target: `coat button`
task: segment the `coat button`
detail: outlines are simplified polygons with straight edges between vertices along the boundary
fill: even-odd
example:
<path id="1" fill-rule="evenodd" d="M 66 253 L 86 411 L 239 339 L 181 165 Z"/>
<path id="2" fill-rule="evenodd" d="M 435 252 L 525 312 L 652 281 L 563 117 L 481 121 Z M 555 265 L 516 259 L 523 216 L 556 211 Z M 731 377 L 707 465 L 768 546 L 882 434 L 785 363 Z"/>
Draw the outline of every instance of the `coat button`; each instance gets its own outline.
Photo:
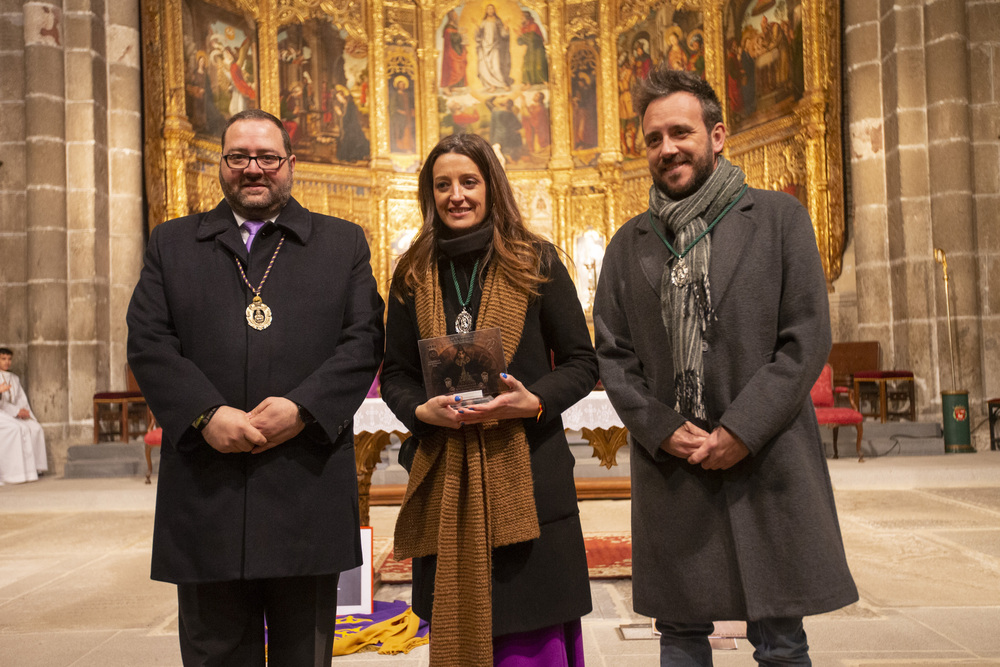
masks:
<path id="1" fill-rule="evenodd" d="M 344 427 L 342 426 L 341 425 L 338 429 L 338 435 L 342 434 Z"/>
<path id="2" fill-rule="evenodd" d="M 707 352 L 709 348 L 708 342 L 703 340 L 701 348 L 703 353 Z"/>

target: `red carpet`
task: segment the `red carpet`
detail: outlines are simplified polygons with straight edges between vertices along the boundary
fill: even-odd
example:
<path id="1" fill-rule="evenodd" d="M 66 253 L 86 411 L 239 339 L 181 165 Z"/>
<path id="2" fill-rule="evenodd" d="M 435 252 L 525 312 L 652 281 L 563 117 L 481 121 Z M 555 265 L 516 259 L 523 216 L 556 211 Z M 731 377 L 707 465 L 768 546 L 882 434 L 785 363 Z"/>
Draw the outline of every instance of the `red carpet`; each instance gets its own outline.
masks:
<path id="1" fill-rule="evenodd" d="M 631 577 L 631 536 L 627 533 L 589 533 L 584 535 L 590 579 L 614 579 Z M 376 538 L 374 548 L 374 563 L 377 579 L 384 583 L 410 583 L 412 579 L 411 560 L 395 561 L 392 557 L 392 540 L 387 538 Z"/>

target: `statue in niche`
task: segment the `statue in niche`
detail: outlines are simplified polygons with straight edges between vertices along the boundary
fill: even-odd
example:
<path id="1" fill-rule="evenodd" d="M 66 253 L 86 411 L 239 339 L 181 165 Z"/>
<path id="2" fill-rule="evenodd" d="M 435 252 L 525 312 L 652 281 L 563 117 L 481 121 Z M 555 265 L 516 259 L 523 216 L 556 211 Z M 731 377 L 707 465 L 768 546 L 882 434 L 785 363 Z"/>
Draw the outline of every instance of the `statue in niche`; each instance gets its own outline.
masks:
<path id="1" fill-rule="evenodd" d="M 477 46 L 478 76 L 486 92 L 508 91 L 513 81 L 510 77 L 511 62 L 509 30 L 497 14 L 494 4 L 489 4 L 486 8 L 484 17 L 476 31 L 475 38 Z"/>

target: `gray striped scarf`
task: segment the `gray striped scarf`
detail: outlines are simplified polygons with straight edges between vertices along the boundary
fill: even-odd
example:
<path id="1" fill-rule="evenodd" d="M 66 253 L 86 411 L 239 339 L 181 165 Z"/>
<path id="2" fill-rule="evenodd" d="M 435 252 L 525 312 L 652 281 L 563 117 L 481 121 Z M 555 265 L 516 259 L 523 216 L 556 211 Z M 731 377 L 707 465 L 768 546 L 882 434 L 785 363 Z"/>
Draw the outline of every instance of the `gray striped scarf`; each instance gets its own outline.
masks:
<path id="1" fill-rule="evenodd" d="M 675 409 L 683 415 L 706 421 L 707 415 L 704 397 L 703 340 L 706 329 L 714 317 L 708 274 L 711 248 L 710 235 L 706 235 L 683 256 L 690 269 L 690 278 L 686 285 L 679 287 L 672 283 L 671 272 L 678 259 L 672 254 L 664 266 L 661 283 L 661 315 L 670 338 L 674 370 Z M 746 179 L 742 170 L 720 155 L 715 170 L 698 191 L 681 200 L 672 200 L 654 185 L 650 188 L 649 207 L 654 219 L 650 221 L 674 233 L 673 249 L 682 254 L 740 192 Z"/>

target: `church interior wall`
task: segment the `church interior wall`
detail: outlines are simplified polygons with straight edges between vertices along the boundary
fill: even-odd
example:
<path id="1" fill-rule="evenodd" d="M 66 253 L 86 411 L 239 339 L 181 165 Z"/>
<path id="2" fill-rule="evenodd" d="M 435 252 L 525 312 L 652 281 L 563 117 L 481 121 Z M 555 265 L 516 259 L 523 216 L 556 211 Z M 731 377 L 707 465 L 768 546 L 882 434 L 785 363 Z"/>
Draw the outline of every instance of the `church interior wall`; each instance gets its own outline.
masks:
<path id="1" fill-rule="evenodd" d="M 934 247 L 945 250 L 951 282 L 951 302 L 960 381 L 969 392 L 974 426 L 984 419 L 984 399 L 1000 395 L 1000 19 L 1000 6 L 992 0 L 917 0 L 899 3 L 844 0 L 841 26 L 846 124 L 844 153 L 850 189 L 846 242 L 830 295 L 834 341 L 877 340 L 883 345 L 883 366 L 914 370 L 921 419 L 940 419 L 940 392 L 953 384 L 941 265 L 934 260 Z M 141 265 L 147 218 L 143 169 L 164 155 L 144 155 L 141 17 L 140 1 L 64 0 L 0 4 L 0 234 L 4 250 L 0 270 L 0 343 L 15 350 L 15 366 L 46 429 L 57 468 L 67 445 L 90 441 L 92 393 L 125 388 L 125 309 Z M 632 211 L 625 200 L 647 187 L 607 154 L 574 152 L 569 138 L 551 139 L 567 157 L 559 171 L 515 176 L 525 187 L 519 201 L 553 237 L 565 232 L 567 219 L 608 216 L 621 225 Z M 412 218 L 413 183 L 386 180 L 393 165 L 373 160 L 374 177 L 340 186 L 320 169 L 313 169 L 310 202 L 335 199 L 341 211 L 371 220 Z M 617 85 L 612 54 L 602 52 L 598 81 Z M 618 127 L 605 117 L 598 133 L 602 147 Z M 569 110 L 568 92 L 554 87 L 545 94 Z M 437 132 L 436 120 L 417 122 L 417 138 Z M 613 10 L 601 3 L 585 19 L 604 20 Z M 195 145 L 192 154 L 209 160 L 212 148 Z M 574 180 L 574 164 L 595 161 Z M 988 428 L 978 428 L 975 443 L 982 449 Z M 600 99 L 617 106 L 616 93 L 605 91 Z M 710 71 L 723 62 L 706 53 Z M 613 52 L 614 40 L 603 40 L 597 46 Z M 388 244 L 381 269 L 391 270 Z M 428 85 L 430 75 L 418 75 L 416 85 Z M 205 182 L 215 178 L 206 162 Z"/>

